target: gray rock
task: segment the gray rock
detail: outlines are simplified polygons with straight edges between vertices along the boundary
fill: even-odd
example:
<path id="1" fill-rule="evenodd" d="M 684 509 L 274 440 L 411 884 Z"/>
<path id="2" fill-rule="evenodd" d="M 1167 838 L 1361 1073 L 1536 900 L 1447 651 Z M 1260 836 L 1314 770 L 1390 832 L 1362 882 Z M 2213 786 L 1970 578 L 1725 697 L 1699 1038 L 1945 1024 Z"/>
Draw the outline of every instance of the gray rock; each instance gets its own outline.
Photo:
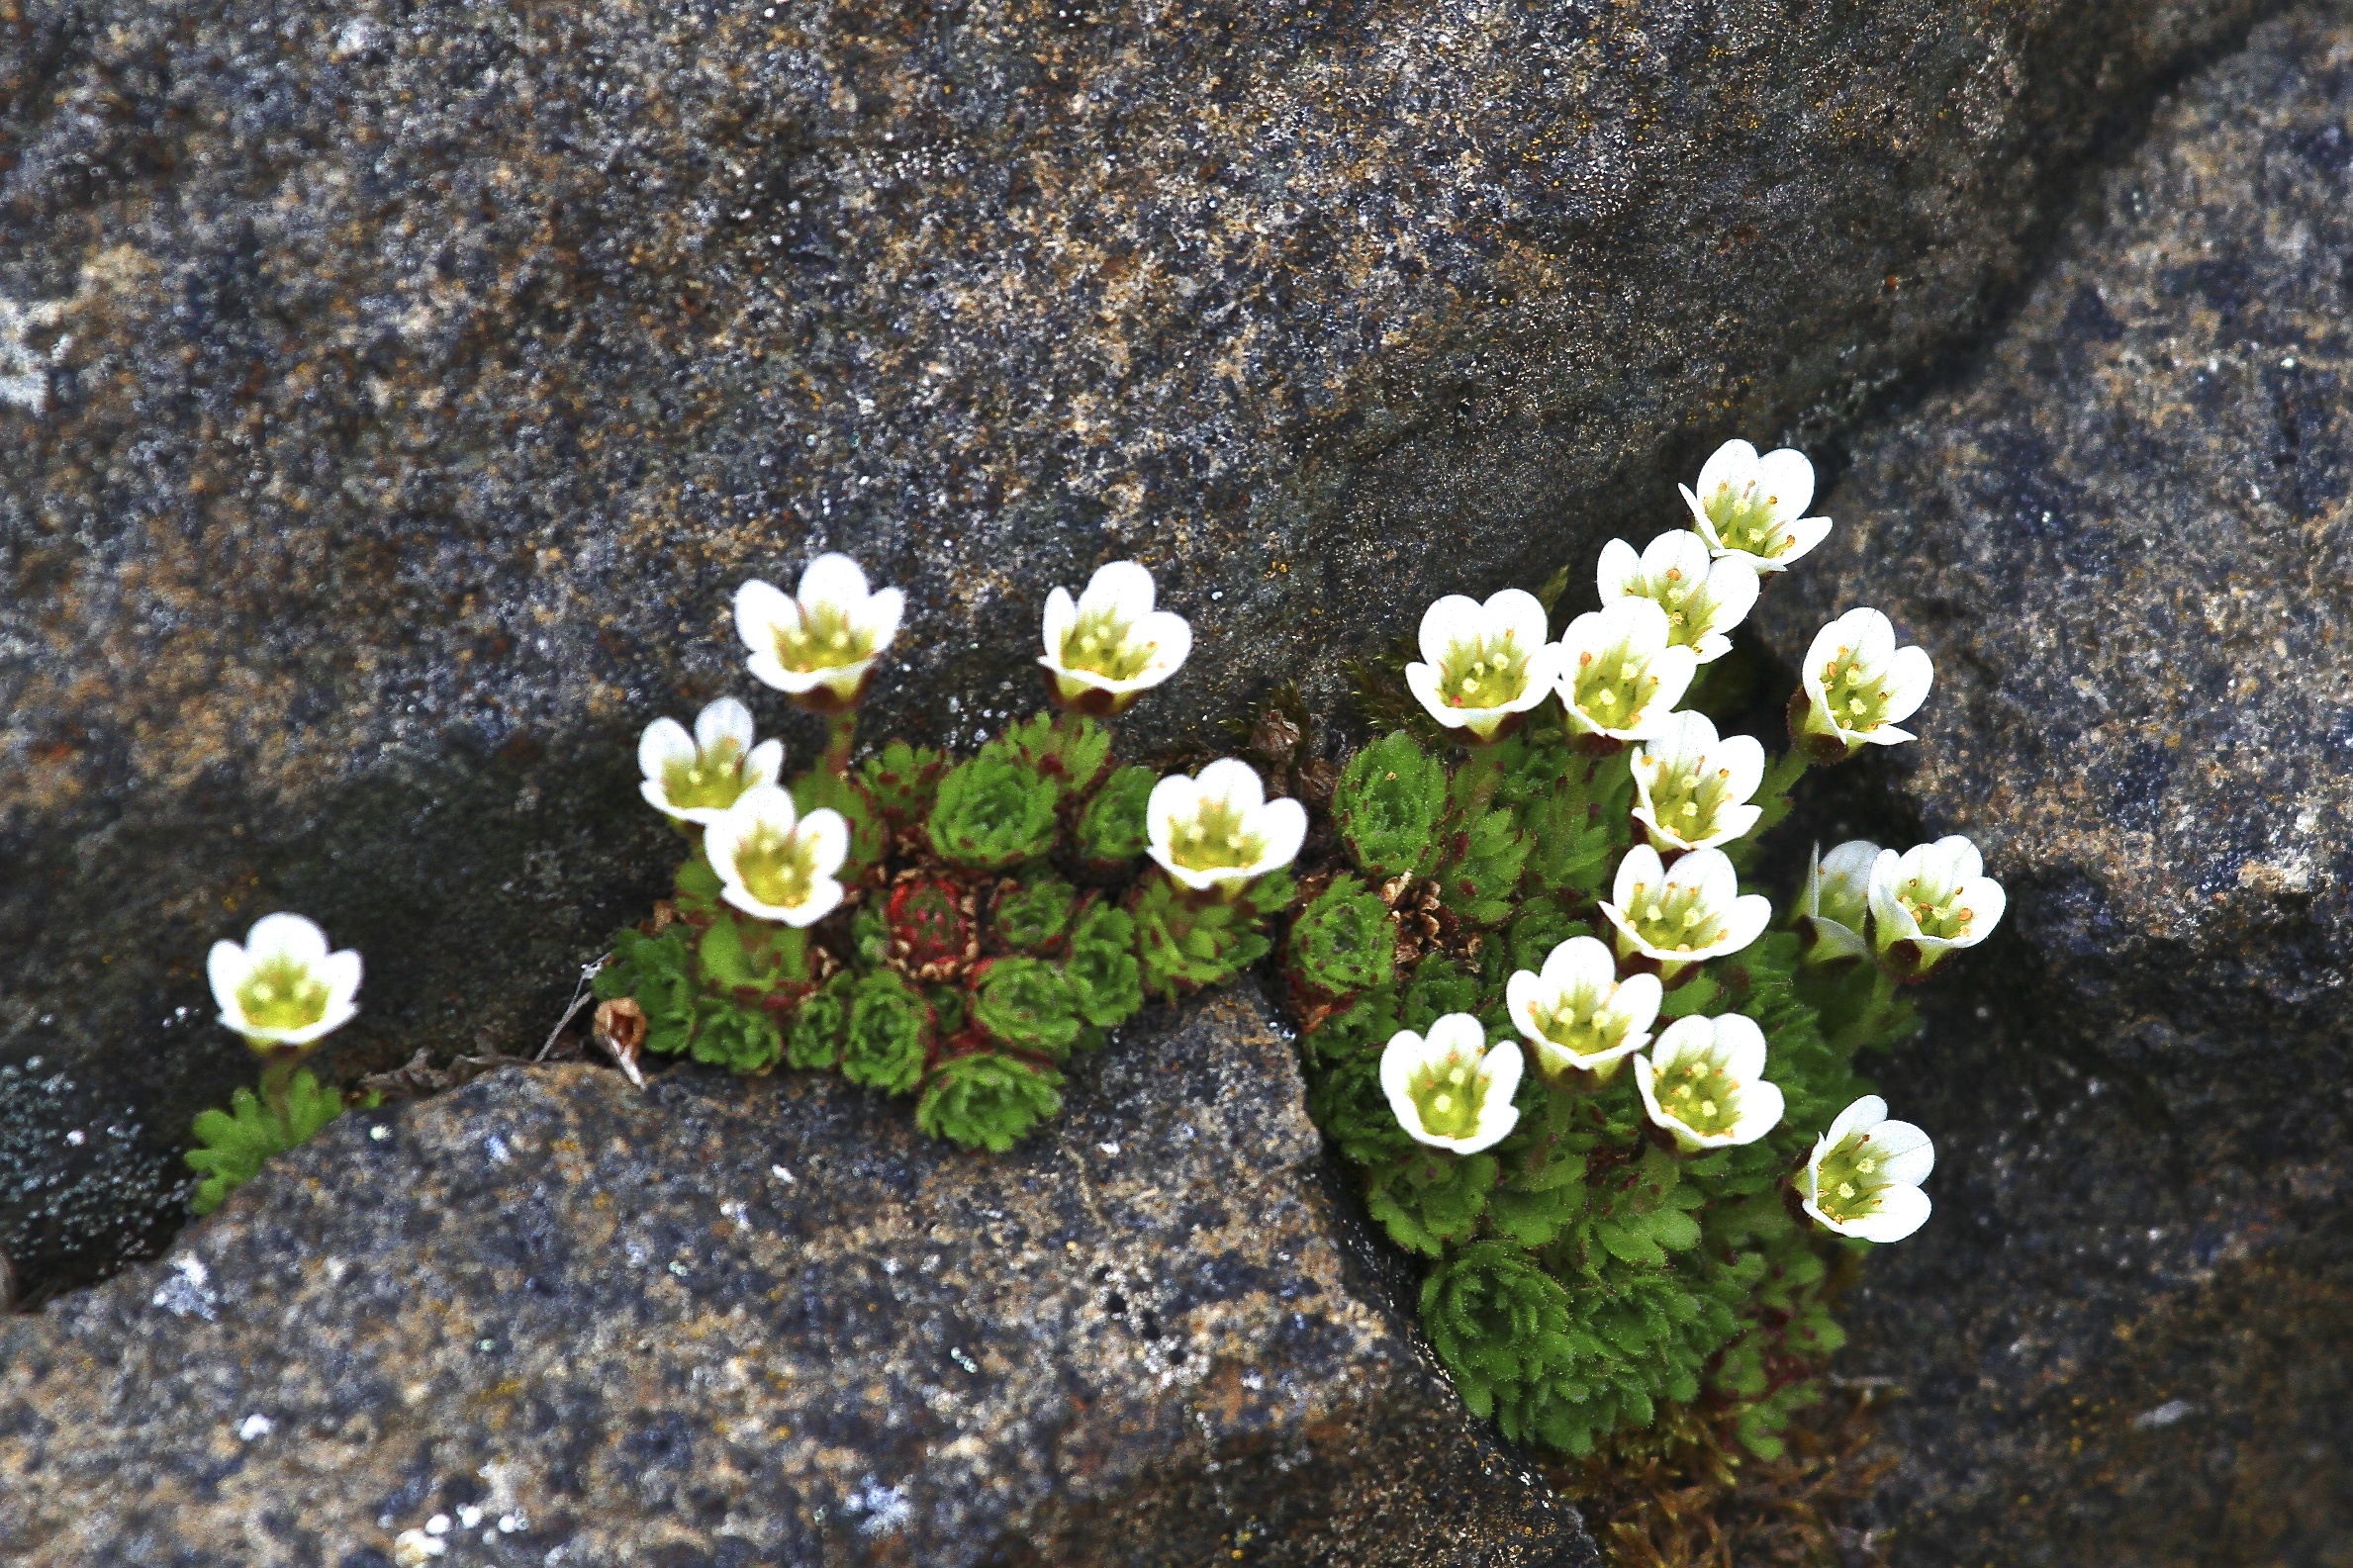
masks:
<path id="1" fill-rule="evenodd" d="M 1521 8 L 1469 0 L 1147 6 L 1079 0 L 807 7 L 671 0 L 519 11 L 444 0 L 22 0 L 0 41 L 0 1054 L 47 1062 L 0 1164 L 0 1245 L 48 1285 L 87 1276 L 169 1230 L 180 1129 L 251 1069 L 200 1017 L 205 946 L 269 907 L 300 907 L 369 956 L 366 1013 L 342 1048 L 358 1066 L 526 1036 L 661 871 L 624 749 L 647 718 L 746 688 L 721 613 L 733 584 L 843 546 L 911 591 L 914 612 L 880 721 L 968 740 L 1034 696 L 1028 646 L 1045 589 L 1123 553 L 1143 557 L 1202 634 L 1194 668 L 1143 719 L 1163 741 L 1296 674 L 1329 696 L 1341 657 L 1400 634 L 1429 597 L 1542 575 L 1628 517 L 1672 510 L 1665 483 L 1728 429 L 1835 428 L 1895 375 L 1968 333 L 2023 273 L 2086 147 L 2136 113 L 2154 81 L 2260 11 L 2262 0 L 2032 0 L 1989 9 L 1923 0 L 1794 8 L 1749 0 Z"/>
<path id="2" fill-rule="evenodd" d="M 0 1556 L 30 1568 L 155 1564 L 381 1564 L 440 1515 L 457 1562 L 484 1564 L 1364 1564 L 1596 1565 L 1574 1512 L 1474 1426 L 1416 1335 L 1306 1119 L 1292 1049 L 1252 992 L 1224 992 L 1178 1015 L 1159 1010 L 1075 1072 L 1068 1114 L 1011 1156 L 974 1156 L 920 1138 L 907 1111 L 824 1075 L 746 1080 L 673 1071 L 642 1094 L 594 1067 L 510 1068 L 406 1111 L 354 1112 L 276 1165 L 157 1263 L 0 1326 Z"/>
<path id="3" fill-rule="evenodd" d="M 2346 1347 L 2353 1333 L 2353 1033 L 2347 994 L 2353 936 L 2353 345 L 2347 295 L 2353 283 L 2353 24 L 2313 10 L 2260 28 L 2247 50 L 2187 83 L 2159 112 L 2147 144 L 2103 180 L 2015 324 L 1970 373 L 1863 443 L 1829 506 L 1840 526 L 1821 558 L 1771 597 L 1764 621 L 1792 659 L 1819 621 L 1855 602 L 1878 603 L 1936 658 L 1939 682 L 1916 745 L 1877 761 L 1922 834 L 1969 833 L 2012 893 L 2008 929 L 1972 962 L 1926 1041 L 1884 1074 L 1893 1103 L 1938 1136 L 1937 1219 L 1921 1237 L 1872 1260 L 1852 1368 L 1894 1377 L 1913 1391 L 1892 1417 L 1909 1469 L 1887 1502 L 1904 1562 L 2329 1563 L 2353 1549 Z"/>

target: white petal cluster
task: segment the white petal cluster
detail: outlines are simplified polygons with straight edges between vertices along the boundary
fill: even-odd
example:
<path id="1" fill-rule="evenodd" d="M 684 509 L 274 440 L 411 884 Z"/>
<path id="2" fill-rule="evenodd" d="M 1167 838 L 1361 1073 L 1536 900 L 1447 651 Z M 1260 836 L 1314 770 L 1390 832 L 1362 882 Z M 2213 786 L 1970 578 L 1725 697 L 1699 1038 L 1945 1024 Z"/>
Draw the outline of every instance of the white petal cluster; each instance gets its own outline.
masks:
<path id="1" fill-rule="evenodd" d="M 362 977 L 362 957 L 353 949 L 330 953 L 327 936 L 315 922 L 296 914 L 276 912 L 254 923 L 243 946 L 225 940 L 216 943 L 208 956 L 208 976 L 223 1024 L 258 1046 L 307 1047 L 350 1020 L 356 1013 L 354 998 Z"/>
<path id="2" fill-rule="evenodd" d="M 1418 630 L 1422 661 L 1406 666 L 1407 686 L 1442 726 L 1466 729 L 1482 740 L 1493 738 L 1515 716 L 1536 706 L 1552 694 L 1562 655 L 1559 647 L 1548 641 L 1548 617 L 1541 601 L 1523 590 L 1507 589 L 1492 596 L 1483 603 L 1460 595 L 1446 595 L 1427 607 Z"/>
<path id="3" fill-rule="evenodd" d="M 1397 1031 L 1383 1051 L 1379 1068 L 1381 1086 L 1402 1129 L 1418 1142 L 1467 1155 L 1500 1142 L 1515 1127 L 1520 1113 L 1513 1103 L 1524 1069 L 1519 1047 L 1507 1041 L 1488 1050 L 1484 1028 L 1472 1014 L 1452 1012 L 1435 1020 L 1426 1038 L 1410 1030 Z"/>
<path id="4" fill-rule="evenodd" d="M 1638 799 L 1633 816 L 1644 825 L 1650 844 L 1660 851 L 1692 850 L 1725 844 L 1744 836 L 1760 818 L 1762 808 L 1750 802 L 1762 781 L 1766 761 L 1761 743 L 1749 736 L 1720 737 L 1713 722 L 1698 712 L 1677 712 L 1639 750 L 1631 765 Z"/>
<path id="5" fill-rule="evenodd" d="M 1266 799 L 1260 775 L 1248 764 L 1237 759 L 1222 759 L 1205 766 L 1196 777 L 1170 775 L 1157 783 L 1147 803 L 1148 852 L 1176 882 L 1195 891 L 1222 889 L 1237 892 L 1255 878 L 1291 864 L 1303 842 L 1308 822 L 1303 804 L 1292 798 Z"/>
<path id="6" fill-rule="evenodd" d="M 1761 894 L 1740 894 L 1737 870 L 1722 851 L 1711 848 L 1692 851 L 1667 868 L 1655 850 L 1644 843 L 1629 850 L 1617 869 L 1612 898 L 1598 907 L 1617 929 L 1617 949 L 1622 958 L 1638 954 L 1657 962 L 1662 976 L 1669 979 L 1689 965 L 1742 951 L 1762 933 L 1771 918 L 1771 900 Z"/>
<path id="7" fill-rule="evenodd" d="M 1873 862 L 1867 890 L 1877 952 L 1901 968 L 1924 973 L 1951 951 L 1980 943 L 1996 928 L 2006 909 L 2006 895 L 1999 881 L 1984 876 L 1980 853 L 1968 839 L 1954 834 L 1905 852 L 1882 850 Z"/>
<path id="8" fill-rule="evenodd" d="M 1693 648 L 1698 664 L 1712 663 L 1732 650 L 1729 632 L 1743 621 L 1755 603 L 1761 584 L 1756 570 L 1744 556 L 1729 554 L 1712 559 L 1708 542 L 1689 529 L 1659 534 L 1639 555 L 1627 541 L 1613 538 L 1601 551 L 1596 583 L 1603 604 L 1636 597 L 1656 602 L 1668 615 L 1670 644 Z"/>
<path id="9" fill-rule="evenodd" d="M 1920 708 L 1931 688 L 1933 672 L 1930 657 L 1919 646 L 1897 647 L 1893 625 L 1882 612 L 1868 607 L 1851 610 L 1821 630 L 1812 643 L 1801 673 L 1807 708 L 1797 736 L 1832 760 L 1851 755 L 1864 744 L 1888 745 L 1911 741 L 1914 734 L 1898 726 Z"/>
<path id="10" fill-rule="evenodd" d="M 1873 869 L 1881 854 L 1879 845 L 1856 839 L 1839 844 L 1825 856 L 1816 845 L 1796 911 L 1799 926 L 1810 938 L 1807 961 L 1821 964 L 1869 954 L 1867 934 Z"/>
<path id="11" fill-rule="evenodd" d="M 1517 970 L 1507 980 L 1506 1001 L 1514 1025 L 1534 1048 L 1539 1071 L 1551 1079 L 1572 1070 L 1590 1071 L 1606 1082 L 1625 1060 L 1647 1044 L 1663 994 L 1660 979 L 1645 972 L 1620 979 L 1611 950 L 1596 938 L 1579 936 L 1558 944 L 1546 959 L 1541 971 Z"/>
<path id="12" fill-rule="evenodd" d="M 1861 1097 L 1844 1109 L 1817 1142 L 1806 1166 L 1797 1174 L 1796 1185 L 1804 1210 L 1833 1232 L 1881 1244 L 1900 1241 L 1917 1231 L 1929 1215 L 1931 1204 L 1919 1185 L 1932 1172 L 1935 1152 L 1928 1135 L 1912 1123 L 1888 1120 L 1886 1102 L 1876 1095 Z"/>
<path id="13" fill-rule="evenodd" d="M 705 851 L 723 884 L 722 895 L 729 904 L 758 918 L 800 927 L 813 925 L 840 905 L 845 892 L 837 876 L 849 849 L 849 825 L 839 813 L 824 807 L 800 817 L 790 792 L 776 784 L 764 784 L 748 789 L 705 830 Z"/>
<path id="14" fill-rule="evenodd" d="M 1056 700 L 1068 707 L 1107 715 L 1125 711 L 1147 691 L 1167 681 L 1185 661 L 1191 649 L 1192 631 L 1183 616 L 1155 608 L 1156 591 L 1151 573 L 1139 563 L 1121 560 L 1098 568 L 1078 600 L 1058 586 L 1050 594 L 1044 615 L 1042 666 L 1046 669 Z"/>
<path id="15" fill-rule="evenodd" d="M 1625 742 L 1644 740 L 1659 731 L 1688 690 L 1698 665 L 1693 649 L 1672 644 L 1667 613 L 1647 598 L 1621 599 L 1573 620 L 1562 637 L 1558 689 L 1572 734 L 1594 734 Z"/>
<path id="16" fill-rule="evenodd" d="M 1669 1133 L 1684 1152 L 1750 1144 L 1766 1135 L 1780 1120 L 1786 1105 L 1781 1089 L 1762 1076 L 1768 1047 L 1759 1025 L 1742 1014 L 1680 1018 L 1661 1033 L 1648 1056 L 1635 1058 L 1638 1086 L 1651 1122 Z"/>
<path id="17" fill-rule="evenodd" d="M 749 580 L 738 589 L 734 602 L 737 630 L 750 652 L 748 666 L 755 679 L 790 695 L 800 705 L 819 712 L 837 712 L 859 701 L 877 661 L 894 639 L 904 608 L 903 593 L 894 587 L 871 592 L 864 571 L 848 556 L 830 552 L 814 558 L 803 571 L 795 597 L 760 579 Z"/>
<path id="18" fill-rule="evenodd" d="M 1832 529 L 1831 518 L 1802 516 L 1814 498 L 1814 471 L 1808 458 L 1788 447 L 1760 456 L 1752 443 L 1737 439 L 1722 444 L 1703 466 L 1696 491 L 1683 486 L 1681 494 L 1693 516 L 1696 529 L 1715 557 L 1741 560 L 1760 575 L 1781 572 L 1820 543 Z"/>
<path id="19" fill-rule="evenodd" d="M 650 805 L 676 820 L 708 825 L 749 788 L 777 783 L 785 757 L 781 740 L 755 744 L 754 721 L 748 707 L 730 696 L 708 703 L 697 717 L 693 732 L 666 716 L 652 722 L 641 735 L 638 756 L 643 780 L 640 792 Z"/>

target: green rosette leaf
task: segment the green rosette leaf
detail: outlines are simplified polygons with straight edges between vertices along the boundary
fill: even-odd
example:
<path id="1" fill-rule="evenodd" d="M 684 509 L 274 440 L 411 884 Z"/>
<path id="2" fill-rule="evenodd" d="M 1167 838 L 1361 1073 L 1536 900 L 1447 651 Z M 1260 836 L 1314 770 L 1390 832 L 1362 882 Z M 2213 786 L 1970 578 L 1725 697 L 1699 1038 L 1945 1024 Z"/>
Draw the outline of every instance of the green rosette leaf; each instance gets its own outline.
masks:
<path id="1" fill-rule="evenodd" d="M 1333 818 L 1358 867 L 1378 882 L 1405 874 L 1424 875 L 1437 860 L 1436 829 L 1449 801 L 1447 770 L 1401 730 L 1359 752 L 1345 768 L 1333 798 Z"/>
<path id="2" fill-rule="evenodd" d="M 894 740 L 867 759 L 859 773 L 859 784 L 868 799 L 890 829 L 900 830 L 924 821 L 930 812 L 945 764 L 940 752 Z"/>
<path id="3" fill-rule="evenodd" d="M 978 1052 L 944 1061 L 927 1079 L 916 1113 L 919 1127 L 930 1136 L 966 1148 L 1004 1153 L 1042 1121 L 1060 1113 L 1062 1075 L 1050 1068 L 988 1052 Z"/>
<path id="4" fill-rule="evenodd" d="M 1135 923 L 1129 915 L 1113 905 L 1092 904 L 1074 927 L 1064 972 L 1081 1016 L 1093 1028 L 1110 1029 L 1124 1022 L 1141 1008 L 1144 998 L 1141 967 L 1135 953 Z"/>
<path id="5" fill-rule="evenodd" d="M 1467 1240 L 1476 1230 L 1498 1178 L 1499 1161 L 1488 1153 L 1465 1155 L 1415 1144 L 1410 1152 L 1370 1170 L 1366 1198 L 1368 1210 L 1401 1247 L 1434 1256 L 1442 1254 L 1448 1244 Z"/>
<path id="6" fill-rule="evenodd" d="M 1161 776 L 1150 768 L 1130 766 L 1116 769 L 1090 798 L 1079 818 L 1077 836 L 1081 852 L 1098 869 L 1108 869 L 1140 858 L 1148 852 L 1147 803 Z"/>
<path id="7" fill-rule="evenodd" d="M 1295 983 L 1311 995 L 1339 998 L 1388 983 L 1394 974 L 1396 934 L 1387 906 L 1353 876 L 1341 876 L 1307 905 L 1293 925 L 1288 948 L 1288 967 Z"/>
<path id="8" fill-rule="evenodd" d="M 1060 967 L 1037 959 L 1013 958 L 991 962 L 974 994 L 973 1020 L 992 1038 L 1008 1046 L 1061 1060 L 1068 1056 L 1082 1027 L 1077 997 Z"/>
<path id="9" fill-rule="evenodd" d="M 775 1015 L 759 1007 L 745 1007 L 729 999 L 706 996 L 699 1003 L 697 1025 L 691 1049 L 695 1061 L 747 1075 L 771 1070 L 782 1057 L 784 1048 L 783 1032 Z"/>
<path id="10" fill-rule="evenodd" d="M 1005 948 L 1028 954 L 1043 954 L 1056 947 L 1068 929 L 1079 898 L 1071 884 L 1053 876 L 1036 876 L 999 898 L 991 915 L 995 939 Z"/>
<path id="11" fill-rule="evenodd" d="M 626 929 L 613 938 L 612 957 L 592 982 L 592 991 L 600 1000 L 634 999 L 645 1014 L 647 1028 L 644 1049 L 660 1055 L 677 1055 L 690 1049 L 696 1028 L 697 984 L 694 950 L 688 945 L 692 928 L 675 923 L 653 936 Z"/>
<path id="12" fill-rule="evenodd" d="M 213 1212 L 230 1194 L 253 1178 L 268 1159 L 307 1141 L 342 1113 L 346 1104 L 339 1091 L 322 1086 L 308 1069 L 295 1071 L 288 1083 L 284 1113 L 260 1100 L 252 1090 L 241 1087 L 233 1092 L 230 1110 L 209 1109 L 195 1117 L 191 1131 L 197 1147 L 185 1153 L 186 1163 L 203 1177 L 190 1201 L 191 1212 L 199 1217 Z"/>
<path id="13" fill-rule="evenodd" d="M 822 986 L 802 997 L 790 1018 L 786 1058 L 792 1067 L 803 1069 L 830 1069 L 839 1065 L 848 1028 L 856 975 L 846 970 L 836 974 Z"/>
<path id="14" fill-rule="evenodd" d="M 950 770 L 943 778 L 927 825 L 934 853 L 950 864 L 973 871 L 1003 871 L 1042 857 L 1051 849 L 1057 829 L 1058 785 L 1022 762 L 984 755 Z"/>
<path id="15" fill-rule="evenodd" d="M 840 1069 L 852 1082 L 895 1094 L 911 1091 L 921 1079 L 933 1035 L 932 1010 L 922 994 L 897 972 L 886 969 L 860 977 L 852 986 Z"/>

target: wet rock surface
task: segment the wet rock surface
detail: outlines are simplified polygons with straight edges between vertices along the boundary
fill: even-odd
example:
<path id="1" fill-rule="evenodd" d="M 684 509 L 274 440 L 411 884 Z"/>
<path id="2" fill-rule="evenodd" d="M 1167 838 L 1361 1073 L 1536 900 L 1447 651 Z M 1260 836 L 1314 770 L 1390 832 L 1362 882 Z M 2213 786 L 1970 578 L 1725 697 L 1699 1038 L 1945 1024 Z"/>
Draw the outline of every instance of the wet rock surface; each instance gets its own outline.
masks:
<path id="1" fill-rule="evenodd" d="M 625 771 L 631 733 L 742 680 L 720 612 L 733 583 L 843 546 L 908 590 L 915 609 L 881 720 L 967 741 L 1033 696 L 1028 641 L 1045 590 L 1118 554 L 1143 557 L 1201 635 L 1181 688 L 1145 713 L 1160 739 L 1406 630 L 1415 605 L 1581 558 L 1626 515 L 1671 516 L 1670 481 L 1727 429 L 1835 428 L 1890 378 L 1973 327 L 2024 269 L 2082 154 L 2171 68 L 2262 10 L 2256 0 L 2038 0 L 1999 7 L 1671 1 L 1640 6 L 1118 4 L 467 6 L 253 0 L 0 2 L 0 1055 L 29 1068 L 6 1113 L 26 1131 L 0 1153 L 0 1245 L 47 1282 L 85 1278 L 169 1229 L 179 1130 L 247 1070 L 229 1040 L 187 1045 L 205 946 L 272 906 L 299 906 L 369 955 L 366 1011 L 343 1050 L 372 1063 L 529 1033 L 660 867 Z"/>
<path id="2" fill-rule="evenodd" d="M 1764 620 L 1792 659 L 1821 620 L 1855 602 L 1878 603 L 1936 658 L 1939 682 L 1915 746 L 1881 760 L 1914 833 L 1968 832 L 2011 890 L 2009 928 L 1977 955 L 1923 1041 L 1882 1075 L 1900 1112 L 1935 1129 L 1937 1219 L 1919 1239 L 1872 1259 L 1848 1370 L 1893 1377 L 1911 1392 L 1890 1417 L 1908 1467 L 1885 1501 L 1901 1563 L 2328 1564 L 2353 1551 L 2346 1345 L 2353 1342 L 2353 330 L 2352 28 L 2341 11 L 2310 11 L 2257 29 L 2249 48 L 2187 83 L 2158 114 L 2147 144 L 2104 179 L 2019 320 L 1976 369 L 1862 444 L 1829 507 L 1841 524 L 1820 561 L 1770 598 Z"/>
<path id="3" fill-rule="evenodd" d="M 1413 1334 L 1392 1280 L 1331 1179 L 1287 1043 L 1253 992 L 1228 992 L 1177 1015 L 1159 1011 L 1076 1071 L 1067 1115 L 1012 1156 L 971 1156 L 919 1138 L 906 1111 L 824 1075 L 739 1080 L 675 1071 L 640 1096 L 613 1073 L 582 1065 L 502 1072 L 402 1111 L 355 1112 L 276 1165 L 157 1263 L 0 1326 L 0 1557 L 32 1565 L 390 1563 L 440 1516 L 451 1562 L 729 1564 L 1588 1564 L 1597 1561 L 1572 1511 L 1478 1431 Z"/>

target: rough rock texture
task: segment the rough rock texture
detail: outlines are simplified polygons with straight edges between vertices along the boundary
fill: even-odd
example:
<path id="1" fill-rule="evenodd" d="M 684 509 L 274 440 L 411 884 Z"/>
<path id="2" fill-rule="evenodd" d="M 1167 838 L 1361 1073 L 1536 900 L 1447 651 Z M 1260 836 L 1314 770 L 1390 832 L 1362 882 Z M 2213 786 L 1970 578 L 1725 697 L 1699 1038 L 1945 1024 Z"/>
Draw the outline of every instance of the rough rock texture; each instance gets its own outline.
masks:
<path id="1" fill-rule="evenodd" d="M 750 1081 L 673 1072 L 640 1097 L 613 1073 L 584 1066 L 505 1071 L 403 1113 L 355 1112 L 269 1172 L 156 1264 L 0 1327 L 0 1557 L 29 1568 L 152 1564 L 382 1564 L 436 1513 L 454 1521 L 452 1563 L 610 1564 L 1339 1564 L 1586 1565 L 1598 1562 L 1573 1513 L 1479 1432 L 1412 1334 L 1308 1123 L 1291 1049 L 1254 994 L 1230 992 L 1133 1029 L 1076 1073 L 1069 1114 L 1012 1156 L 971 1156 L 919 1138 L 906 1111 L 824 1075 Z"/>
<path id="2" fill-rule="evenodd" d="M 1428 597 L 1543 572 L 1630 513 L 1672 515 L 1671 477 L 1729 429 L 1830 428 L 1983 316 L 2022 272 L 2081 155 L 2177 62 L 2230 35 L 2264 0 L 1882 0 L 1875 4 L 1667 0 L 1602 6 L 1432 0 L 857 4 L 0 0 L 0 1053 L 45 1061 L 6 1092 L 24 1136 L 0 1153 L 0 1245 L 47 1281 L 85 1276 L 169 1214 L 170 1146 L 191 1113 L 248 1071 L 231 1041 L 161 1027 L 204 1002 L 194 967 L 208 942 L 271 905 L 303 907 L 371 961 L 358 1054 L 518 1038 L 659 866 L 626 777 L 625 738 L 654 714 L 743 687 L 719 613 L 733 583 L 841 545 L 913 592 L 905 666 L 885 680 L 892 716 L 966 739 L 1033 692 L 1026 647 L 1045 589 L 1118 553 L 1146 558 L 1202 636 L 1181 691 L 1144 711 L 1161 735 L 1402 631 Z"/>
<path id="3" fill-rule="evenodd" d="M 1766 620 L 1793 659 L 1818 621 L 1854 602 L 1879 603 L 1936 657 L 1939 684 L 1915 746 L 1884 760 L 1921 831 L 1970 833 L 2011 891 L 2009 928 L 1965 968 L 1964 997 L 1884 1076 L 1898 1109 L 1937 1131 L 1936 1222 L 1873 1261 L 1852 1368 L 1895 1376 L 1913 1392 L 1893 1418 L 1910 1465 L 1889 1505 L 1904 1562 L 1928 1564 L 2338 1564 L 2353 1560 L 2353 1434 L 2346 1350 L 2353 1334 L 2353 22 L 2317 11 L 2275 23 L 2161 108 L 2147 145 L 2104 180 L 2017 323 L 1974 371 L 1863 445 L 1830 507 L 1841 525 L 1821 559 L 1768 600 Z"/>

